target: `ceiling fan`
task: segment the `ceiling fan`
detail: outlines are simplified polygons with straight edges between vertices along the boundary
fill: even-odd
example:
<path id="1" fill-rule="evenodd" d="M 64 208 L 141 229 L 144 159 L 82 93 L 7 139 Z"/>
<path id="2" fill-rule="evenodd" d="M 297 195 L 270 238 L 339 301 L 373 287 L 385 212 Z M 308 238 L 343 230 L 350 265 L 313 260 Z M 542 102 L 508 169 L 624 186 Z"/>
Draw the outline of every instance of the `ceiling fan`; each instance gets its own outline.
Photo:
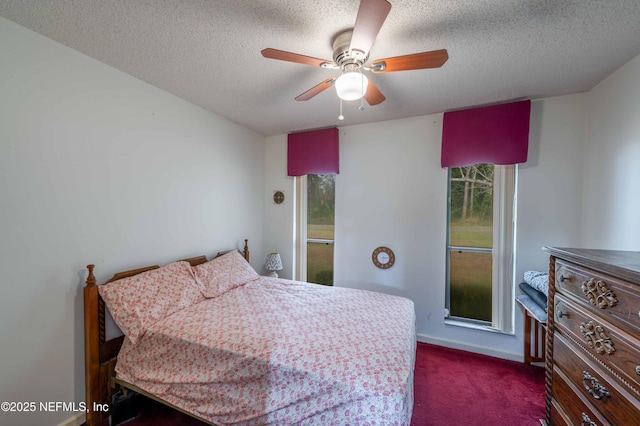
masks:
<path id="1" fill-rule="evenodd" d="M 370 71 L 375 74 L 408 70 L 435 68 L 441 67 L 448 59 L 448 54 L 446 49 L 425 52 L 375 60 L 369 66 L 365 65 L 369 58 L 369 52 L 391 8 L 391 4 L 386 0 L 361 0 L 354 28 L 337 34 L 333 42 L 333 61 L 303 55 L 275 49 L 267 48 L 261 51 L 262 55 L 266 58 L 292 62 L 332 69 L 341 70 L 341 75 L 327 79 L 296 97 L 296 101 L 304 101 L 308 100 L 334 85 L 341 100 L 355 100 L 364 98 L 369 105 L 378 105 L 386 99 L 377 87 L 364 75 L 362 71 Z M 361 104 L 360 110 L 364 109 Z"/>

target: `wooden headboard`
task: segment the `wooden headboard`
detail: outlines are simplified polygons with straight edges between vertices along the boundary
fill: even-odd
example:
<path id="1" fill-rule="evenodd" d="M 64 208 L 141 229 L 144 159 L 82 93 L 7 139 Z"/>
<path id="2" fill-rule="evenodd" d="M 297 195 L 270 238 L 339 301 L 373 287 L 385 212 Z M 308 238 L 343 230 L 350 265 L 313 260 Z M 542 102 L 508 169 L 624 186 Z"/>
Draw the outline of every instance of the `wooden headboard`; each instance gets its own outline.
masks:
<path id="1" fill-rule="evenodd" d="M 94 274 L 94 264 L 87 265 L 88 273 L 84 290 L 84 329 L 85 351 L 85 385 L 86 393 L 85 400 L 87 405 L 86 426 L 96 426 L 99 422 L 108 417 L 109 412 L 94 410 L 95 404 L 100 404 L 101 407 L 111 407 L 111 396 L 117 391 L 114 380 L 117 357 L 124 340 L 124 335 L 106 341 L 106 332 L 105 323 L 106 313 L 105 304 L 99 293 Z M 158 269 L 159 265 L 152 265 L 132 270 L 116 273 L 107 283 L 139 274 L 154 269 Z M 189 262 L 193 267 L 208 261 L 207 256 L 198 256 L 182 260 Z M 248 262 L 250 258 L 248 246 L 248 240 L 245 239 L 242 254 Z M 220 256 L 226 252 L 219 252 L 215 257 Z"/>

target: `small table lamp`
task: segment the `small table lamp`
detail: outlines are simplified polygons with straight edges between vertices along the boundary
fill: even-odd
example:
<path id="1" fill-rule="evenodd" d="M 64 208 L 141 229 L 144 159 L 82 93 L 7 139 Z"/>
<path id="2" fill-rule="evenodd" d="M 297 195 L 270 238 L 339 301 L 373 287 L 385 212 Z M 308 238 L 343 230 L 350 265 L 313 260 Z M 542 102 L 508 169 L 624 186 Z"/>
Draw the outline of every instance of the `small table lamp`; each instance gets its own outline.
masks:
<path id="1" fill-rule="evenodd" d="M 269 276 L 277 278 L 278 276 L 276 271 L 283 270 L 283 265 L 279 253 L 270 253 L 267 257 L 265 267 L 265 269 L 269 271 Z"/>

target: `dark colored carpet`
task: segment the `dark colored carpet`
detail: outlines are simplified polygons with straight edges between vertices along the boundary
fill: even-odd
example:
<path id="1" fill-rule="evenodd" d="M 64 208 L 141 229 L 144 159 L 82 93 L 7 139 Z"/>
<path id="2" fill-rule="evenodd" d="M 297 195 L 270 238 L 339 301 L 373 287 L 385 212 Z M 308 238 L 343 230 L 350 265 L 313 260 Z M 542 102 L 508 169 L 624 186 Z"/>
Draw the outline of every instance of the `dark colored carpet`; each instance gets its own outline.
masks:
<path id="1" fill-rule="evenodd" d="M 419 343 L 416 362 L 414 391 L 415 397 L 412 426 L 472 425 L 477 426 L 517 426 L 540 425 L 539 419 L 544 418 L 545 410 L 545 393 L 544 368 L 531 366 L 520 363 L 427 344 Z"/>
<path id="2" fill-rule="evenodd" d="M 539 419 L 544 418 L 544 369 L 519 363 L 418 342 L 415 372 L 415 399 L 411 426 L 516 426 L 539 425 Z M 150 401 L 145 403 L 140 415 L 136 418 L 126 422 L 125 426 L 201 426 L 205 424 L 179 412 Z"/>

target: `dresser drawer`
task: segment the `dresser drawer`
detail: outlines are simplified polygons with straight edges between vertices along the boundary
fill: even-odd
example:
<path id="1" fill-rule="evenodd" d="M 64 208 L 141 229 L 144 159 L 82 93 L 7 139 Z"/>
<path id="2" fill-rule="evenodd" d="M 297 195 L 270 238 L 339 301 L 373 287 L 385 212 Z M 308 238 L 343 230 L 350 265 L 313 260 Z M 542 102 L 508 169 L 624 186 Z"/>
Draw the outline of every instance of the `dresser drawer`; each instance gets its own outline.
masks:
<path id="1" fill-rule="evenodd" d="M 559 294 L 555 295 L 555 323 L 558 330 L 566 334 L 579 343 L 590 353 L 593 358 L 610 370 L 620 383 L 626 385 L 634 396 L 640 400 L 640 341 L 621 330 L 597 318 L 593 318 L 588 311 Z"/>
<path id="2" fill-rule="evenodd" d="M 605 250 L 580 248 L 544 247 L 550 255 L 549 317 L 547 325 L 546 372 L 547 421 L 549 426 L 562 425 L 584 426 L 601 425 L 624 426 L 640 426 L 640 251 Z"/>
<path id="3" fill-rule="evenodd" d="M 612 323 L 632 334 L 640 334 L 640 288 L 625 281 L 559 260 L 556 260 L 556 290 L 579 302 L 597 315 L 605 318 Z"/>
<path id="4" fill-rule="evenodd" d="M 599 426 L 607 426 L 611 424 L 597 412 L 597 410 L 581 397 L 579 393 L 574 386 L 570 383 L 570 379 L 566 376 L 555 366 L 552 377 L 553 387 L 552 396 L 557 403 L 556 409 L 563 421 L 559 423 L 561 424 Z M 552 425 L 556 426 L 556 422 L 552 421 Z"/>
<path id="5" fill-rule="evenodd" d="M 580 414 L 579 410 L 585 412 L 589 418 L 597 424 L 601 424 L 604 420 L 594 413 L 600 413 L 611 423 L 617 425 L 633 424 L 636 419 L 640 420 L 640 403 L 621 385 L 611 380 L 610 376 L 600 368 L 593 366 L 593 362 L 585 352 L 562 336 L 557 334 L 554 337 L 554 351 L 553 396 L 559 400 L 572 419 L 576 419 Z M 571 400 L 577 403 L 578 399 L 582 402 L 580 407 L 569 407 Z M 561 379 L 569 383 L 557 382 L 556 376 Z M 569 389 L 579 397 L 571 397 Z"/>
<path id="6" fill-rule="evenodd" d="M 569 419 L 568 419 L 567 415 L 556 400 L 551 400 L 549 421 L 548 425 L 553 426 L 573 426 Z"/>

